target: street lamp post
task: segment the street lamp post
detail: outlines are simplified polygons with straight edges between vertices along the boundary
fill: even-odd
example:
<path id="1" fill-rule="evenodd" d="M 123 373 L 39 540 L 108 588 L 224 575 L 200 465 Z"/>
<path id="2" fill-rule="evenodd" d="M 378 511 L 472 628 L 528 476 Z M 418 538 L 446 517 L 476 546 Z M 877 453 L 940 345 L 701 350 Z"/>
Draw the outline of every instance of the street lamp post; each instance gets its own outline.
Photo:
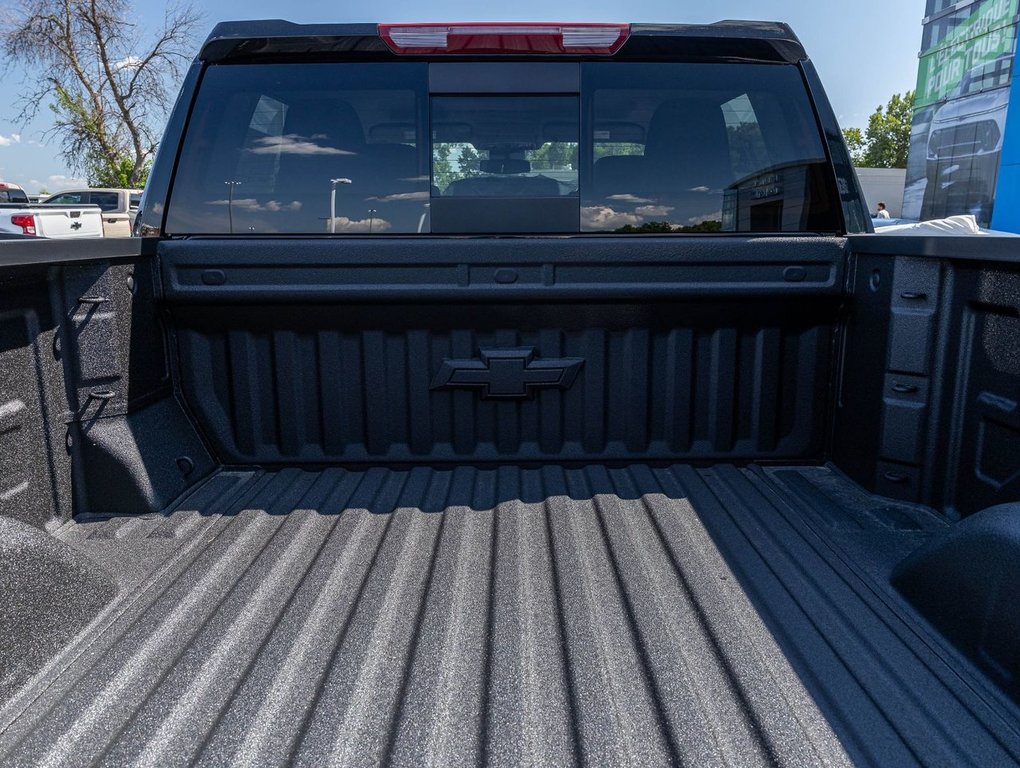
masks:
<path id="1" fill-rule="evenodd" d="M 335 234 L 335 211 L 336 189 L 338 184 L 343 184 L 348 185 L 352 184 L 352 180 L 348 178 L 333 178 L 331 182 L 330 209 L 330 232 Z"/>
<path id="2" fill-rule="evenodd" d="M 228 195 L 228 208 L 229 230 L 230 234 L 233 234 L 233 223 L 232 208 L 234 188 L 242 183 L 239 181 L 225 181 L 224 183 L 227 185 L 229 190 Z"/>
<path id="3" fill-rule="evenodd" d="M 369 232 L 371 235 L 373 228 L 374 218 L 377 211 L 373 208 L 368 210 L 369 216 Z"/>

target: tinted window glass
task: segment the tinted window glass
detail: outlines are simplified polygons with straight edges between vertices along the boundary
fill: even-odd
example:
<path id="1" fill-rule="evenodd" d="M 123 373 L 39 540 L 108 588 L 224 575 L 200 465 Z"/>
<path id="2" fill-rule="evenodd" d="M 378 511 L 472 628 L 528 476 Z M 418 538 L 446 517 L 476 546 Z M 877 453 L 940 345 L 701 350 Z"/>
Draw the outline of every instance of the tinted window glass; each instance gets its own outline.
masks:
<path id="1" fill-rule="evenodd" d="M 580 224 L 582 231 L 630 233 L 668 232 L 833 231 L 840 229 L 840 215 L 829 166 L 798 68 L 789 66 L 714 64 L 652 64 L 615 62 L 584 65 L 583 74 L 584 113 L 592 122 L 581 130 L 594 138 L 587 180 L 582 174 Z"/>
<path id="2" fill-rule="evenodd" d="M 945 41 L 952 38 L 946 45 L 963 43 L 977 52 L 984 50 L 981 44 L 975 44 L 974 38 L 986 33 L 992 33 L 993 38 L 985 42 L 1000 50 L 1012 49 L 1009 41 L 1016 34 L 1009 17 L 1015 13 L 1015 0 L 977 0 L 926 24 L 923 31 L 921 51 L 926 52 L 933 48 L 942 46 Z M 942 0 L 927 16 L 940 12 L 959 4 L 950 0 Z M 988 19 L 998 19 L 994 26 L 989 26 Z M 975 18 L 984 20 L 975 24 Z"/>
<path id="3" fill-rule="evenodd" d="M 25 203 L 29 202 L 27 195 L 23 190 L 17 189 L 4 189 L 0 191 L 0 203 Z"/>
<path id="4" fill-rule="evenodd" d="M 119 207 L 119 195 L 115 192 L 92 192 L 90 195 L 90 203 L 98 205 L 102 211 L 116 211 Z"/>
<path id="5" fill-rule="evenodd" d="M 458 96 L 433 98 L 432 103 L 432 174 L 436 192 L 442 197 L 555 197 L 578 194 L 578 99 L 574 97 L 521 97 L 517 96 L 495 97 Z"/>
<path id="6" fill-rule="evenodd" d="M 582 63 L 579 95 L 484 94 L 427 96 L 428 63 L 219 65 L 207 69 L 190 122 L 168 210 L 167 233 L 252 234 L 523 233 L 631 233 L 839 231 L 843 214 L 799 68 L 787 65 L 612 62 Z"/>
<path id="7" fill-rule="evenodd" d="M 926 7 L 926 16 L 930 16 L 955 5 L 960 0 L 928 0 Z"/>
<path id="8" fill-rule="evenodd" d="M 1009 85 L 1011 78 L 1011 73 L 1013 62 L 1013 55 L 1002 57 L 969 71 L 963 80 L 960 87 L 955 94 L 950 94 L 950 97 L 957 95 L 966 95 Z"/>
<path id="9" fill-rule="evenodd" d="M 82 204 L 85 198 L 86 193 L 82 192 L 67 192 L 59 193 L 43 201 L 47 204 Z"/>
<path id="10" fill-rule="evenodd" d="M 210 67 L 204 77 L 189 126 L 168 212 L 168 233 L 339 233 L 378 234 L 419 231 L 429 198 L 428 167 L 422 156 L 427 66 L 423 64 L 348 64 L 223 65 Z"/>

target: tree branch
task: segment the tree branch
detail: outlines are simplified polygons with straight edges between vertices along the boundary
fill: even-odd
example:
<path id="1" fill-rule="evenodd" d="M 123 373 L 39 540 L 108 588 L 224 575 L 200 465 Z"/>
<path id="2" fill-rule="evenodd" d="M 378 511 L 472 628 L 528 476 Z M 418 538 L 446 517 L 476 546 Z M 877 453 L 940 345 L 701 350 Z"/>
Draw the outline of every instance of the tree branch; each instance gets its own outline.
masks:
<path id="1" fill-rule="evenodd" d="M 0 19 L 0 49 L 5 55 L 8 72 L 15 61 L 26 69 L 27 96 L 21 98 L 18 120 L 24 127 L 37 116 L 40 104 L 47 104 L 55 115 L 53 126 L 43 134 L 60 138 L 64 160 L 95 178 L 127 175 L 132 184 L 142 181 L 156 149 L 159 136 L 170 105 L 169 92 L 177 87 L 182 76 L 181 63 L 190 58 L 200 17 L 189 4 L 168 8 L 163 25 L 150 45 L 143 44 L 141 34 L 130 33 L 131 0 L 24 0 Z"/>

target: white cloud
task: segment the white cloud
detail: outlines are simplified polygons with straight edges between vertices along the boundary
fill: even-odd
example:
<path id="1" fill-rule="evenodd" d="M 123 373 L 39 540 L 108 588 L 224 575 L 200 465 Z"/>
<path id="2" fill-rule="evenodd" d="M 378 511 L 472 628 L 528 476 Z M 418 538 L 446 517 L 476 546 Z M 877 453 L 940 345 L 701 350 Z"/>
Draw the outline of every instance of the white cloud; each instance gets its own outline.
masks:
<path id="1" fill-rule="evenodd" d="M 0 135 L 0 147 L 18 144 L 21 142 L 21 135 L 18 133 L 13 133 L 8 136 Z"/>
<path id="2" fill-rule="evenodd" d="M 79 178 L 66 176 L 61 174 L 55 174 L 47 177 L 46 186 L 51 192 L 56 192 L 78 187 L 88 187 L 87 181 Z"/>
<path id="3" fill-rule="evenodd" d="M 631 194 L 616 194 L 606 197 L 609 200 L 632 203 L 650 203 L 654 202 L 653 200 L 636 196 Z"/>
<path id="4" fill-rule="evenodd" d="M 644 217 L 664 217 L 674 210 L 674 207 L 670 206 L 654 205 L 643 205 L 635 208 L 635 214 Z"/>
<path id="5" fill-rule="evenodd" d="M 362 233 L 373 232 L 374 233 L 386 231 L 392 228 L 392 224 L 387 220 L 380 218 L 376 218 L 357 220 L 352 220 L 347 217 L 336 217 L 333 221 L 334 225 L 331 229 L 327 218 L 327 231 L 350 233 Z"/>
<path id="6" fill-rule="evenodd" d="M 116 71 L 120 71 L 126 69 L 136 69 L 142 62 L 141 58 L 134 56 L 127 56 L 127 57 L 113 64 L 113 69 Z"/>
<path id="7" fill-rule="evenodd" d="M 276 212 L 283 211 L 299 211 L 302 207 L 302 202 L 298 201 L 293 201 L 289 203 L 282 203 L 273 199 L 261 204 L 256 198 L 237 198 L 232 201 L 233 207 L 239 210 Z M 209 202 L 213 205 L 229 205 L 231 202 L 228 198 Z"/>
<path id="8" fill-rule="evenodd" d="M 326 137 L 319 135 L 308 137 L 304 137 L 297 134 L 285 134 L 280 136 L 271 136 L 258 139 L 255 143 L 256 147 L 246 150 L 251 153 L 259 155 L 264 154 L 313 155 L 351 155 L 355 153 L 341 149 L 319 145 L 313 140 Z"/>
<path id="9" fill-rule="evenodd" d="M 692 217 L 688 219 L 689 224 L 695 225 L 710 221 L 722 221 L 722 211 L 720 210 L 709 214 Z"/>
<path id="10" fill-rule="evenodd" d="M 641 222 L 642 217 L 631 213 L 618 212 L 608 206 L 590 206 L 581 208 L 581 218 L 582 230 L 599 230 L 616 229 L 629 224 L 636 225 Z"/>
<path id="11" fill-rule="evenodd" d="M 388 202 L 412 200 L 427 200 L 430 196 L 429 191 L 419 191 L 417 192 L 410 192 L 398 193 L 377 197 L 368 198 L 382 202 Z"/>

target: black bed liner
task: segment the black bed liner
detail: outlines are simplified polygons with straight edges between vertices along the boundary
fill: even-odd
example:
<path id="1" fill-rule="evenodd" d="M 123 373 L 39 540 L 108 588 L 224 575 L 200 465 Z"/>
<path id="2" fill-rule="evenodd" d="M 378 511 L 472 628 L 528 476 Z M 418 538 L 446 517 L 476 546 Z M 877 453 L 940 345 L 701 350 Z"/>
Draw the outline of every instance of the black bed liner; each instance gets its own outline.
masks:
<path id="1" fill-rule="evenodd" d="M 881 503 L 827 468 L 643 467 L 508 468 L 221 471 L 165 515 L 75 519 L 57 535 L 103 564 L 120 580 L 120 597 L 0 712 L 0 753 L 5 764 L 233 764 L 521 764 L 849 764 L 1004 765 L 1020 756 L 1015 709 L 981 682 L 943 643 L 903 620 L 908 609 L 882 584 L 887 567 L 942 524 L 922 509 Z"/>

